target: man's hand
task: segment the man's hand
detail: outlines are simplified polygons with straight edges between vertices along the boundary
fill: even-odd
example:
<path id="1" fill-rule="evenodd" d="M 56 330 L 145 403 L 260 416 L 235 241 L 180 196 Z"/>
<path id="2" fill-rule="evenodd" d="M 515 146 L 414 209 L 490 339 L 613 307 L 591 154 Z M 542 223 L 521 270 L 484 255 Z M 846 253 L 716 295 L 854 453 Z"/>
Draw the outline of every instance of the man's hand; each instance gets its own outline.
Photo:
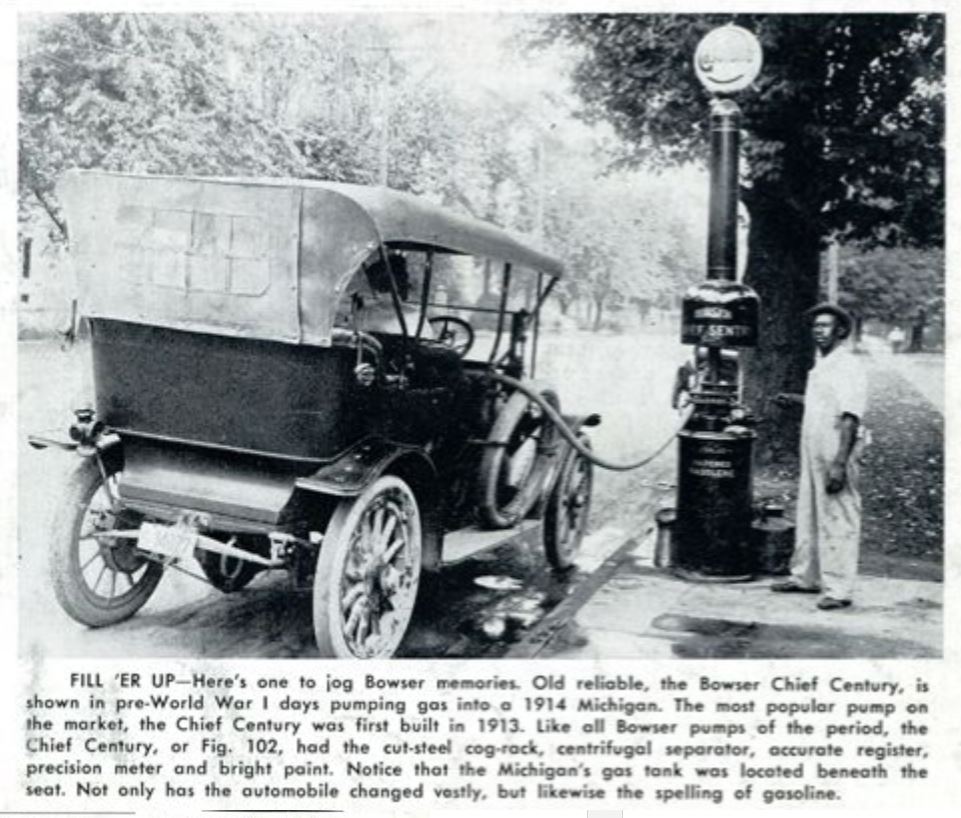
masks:
<path id="1" fill-rule="evenodd" d="M 828 470 L 826 489 L 828 494 L 835 494 L 839 492 L 844 488 L 846 476 L 846 470 L 844 465 L 833 461 Z"/>
<path id="2" fill-rule="evenodd" d="M 850 414 L 844 413 L 841 418 L 840 427 L 840 436 L 839 449 L 828 470 L 826 490 L 830 495 L 840 492 L 844 487 L 846 480 L 846 465 L 855 441 L 858 424 L 857 418 Z"/>

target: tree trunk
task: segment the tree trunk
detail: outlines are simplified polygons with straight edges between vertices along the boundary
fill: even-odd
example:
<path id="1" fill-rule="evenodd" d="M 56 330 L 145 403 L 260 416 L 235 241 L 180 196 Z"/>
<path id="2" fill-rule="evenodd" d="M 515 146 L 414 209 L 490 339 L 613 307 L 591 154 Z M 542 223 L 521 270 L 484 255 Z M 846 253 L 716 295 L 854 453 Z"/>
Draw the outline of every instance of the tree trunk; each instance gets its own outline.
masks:
<path id="1" fill-rule="evenodd" d="M 593 332 L 597 332 L 601 329 L 601 325 L 603 313 L 603 309 L 604 297 L 595 297 L 594 300 L 595 308 L 592 329 Z"/>
<path id="2" fill-rule="evenodd" d="M 640 326 L 642 327 L 646 325 L 650 315 L 652 303 L 649 299 L 638 299 L 636 303 L 638 308 Z"/>
<path id="3" fill-rule="evenodd" d="M 778 190 L 763 190 L 756 186 L 746 198 L 750 210 L 751 224 L 745 280 L 760 296 L 759 340 L 757 348 L 744 355 L 744 401 L 758 416 L 757 461 L 763 463 L 789 458 L 796 454 L 799 439 L 800 415 L 795 408 L 778 409 L 773 399 L 780 392 L 803 392 L 813 353 L 809 324 L 803 313 L 817 302 L 820 248 L 818 234 L 805 226 L 813 220 L 802 218 Z"/>
<path id="4" fill-rule="evenodd" d="M 924 325 L 916 323 L 912 325 L 908 352 L 919 352 L 923 351 L 923 335 Z"/>
<path id="5" fill-rule="evenodd" d="M 911 330 L 910 342 L 908 352 L 919 352 L 923 351 L 923 341 L 924 331 L 927 321 L 926 311 L 922 308 L 917 311 Z"/>

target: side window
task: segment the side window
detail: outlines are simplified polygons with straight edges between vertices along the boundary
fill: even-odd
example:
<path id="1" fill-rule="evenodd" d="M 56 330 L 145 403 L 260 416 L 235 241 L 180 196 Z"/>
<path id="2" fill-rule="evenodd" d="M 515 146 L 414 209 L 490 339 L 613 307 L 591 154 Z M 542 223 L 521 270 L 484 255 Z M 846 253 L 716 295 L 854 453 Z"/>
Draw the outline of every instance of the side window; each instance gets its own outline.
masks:
<path id="1" fill-rule="evenodd" d="M 412 330 L 417 316 L 420 299 L 420 283 L 423 279 L 423 265 L 420 266 L 416 282 L 412 285 L 410 273 L 410 255 L 391 250 L 389 256 L 390 272 L 379 254 L 373 255 L 354 273 L 337 305 L 334 321 L 335 327 L 352 328 L 351 306 L 355 303 L 359 306 L 358 321 L 359 328 L 366 331 L 390 333 L 400 333 L 402 328 L 392 294 L 391 277 L 396 286 L 408 331 Z"/>
<path id="2" fill-rule="evenodd" d="M 176 289 L 186 292 L 208 292 L 244 296 L 258 296 L 266 292 L 270 283 L 269 252 L 269 225 L 262 219 L 249 215 L 124 205 L 118 209 L 116 221 L 119 231 L 114 247 L 125 277 L 159 287 Z"/>

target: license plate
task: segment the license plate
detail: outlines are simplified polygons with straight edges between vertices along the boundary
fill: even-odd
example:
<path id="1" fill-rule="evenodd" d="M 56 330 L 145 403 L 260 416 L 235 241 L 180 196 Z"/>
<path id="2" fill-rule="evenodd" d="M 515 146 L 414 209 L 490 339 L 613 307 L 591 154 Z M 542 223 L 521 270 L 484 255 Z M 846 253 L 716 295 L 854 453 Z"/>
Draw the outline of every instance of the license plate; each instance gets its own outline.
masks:
<path id="1" fill-rule="evenodd" d="M 145 522 L 141 525 L 138 545 L 139 549 L 169 557 L 178 560 L 191 556 L 196 542 L 196 532 L 189 528 L 178 525 L 171 526 Z"/>

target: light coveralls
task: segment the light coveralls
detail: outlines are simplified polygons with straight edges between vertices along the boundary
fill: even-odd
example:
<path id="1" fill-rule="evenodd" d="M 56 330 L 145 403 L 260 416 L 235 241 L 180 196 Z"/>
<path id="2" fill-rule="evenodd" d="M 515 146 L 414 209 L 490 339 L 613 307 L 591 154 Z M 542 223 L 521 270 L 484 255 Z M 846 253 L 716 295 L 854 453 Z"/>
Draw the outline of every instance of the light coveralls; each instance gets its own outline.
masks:
<path id="1" fill-rule="evenodd" d="M 824 356 L 820 352 L 808 378 L 805 394 L 800 453 L 801 467 L 797 512 L 795 550 L 792 562 L 792 574 L 796 582 L 806 587 L 820 588 L 824 596 L 850 601 L 857 572 L 861 523 L 861 500 L 859 489 L 860 460 L 865 438 L 862 422 L 866 406 L 866 378 L 860 363 L 847 345 L 839 345 Z M 859 420 L 858 434 L 846 465 L 844 487 L 838 492 L 830 495 L 826 490 L 829 468 L 840 447 L 842 414 L 851 414 Z"/>

